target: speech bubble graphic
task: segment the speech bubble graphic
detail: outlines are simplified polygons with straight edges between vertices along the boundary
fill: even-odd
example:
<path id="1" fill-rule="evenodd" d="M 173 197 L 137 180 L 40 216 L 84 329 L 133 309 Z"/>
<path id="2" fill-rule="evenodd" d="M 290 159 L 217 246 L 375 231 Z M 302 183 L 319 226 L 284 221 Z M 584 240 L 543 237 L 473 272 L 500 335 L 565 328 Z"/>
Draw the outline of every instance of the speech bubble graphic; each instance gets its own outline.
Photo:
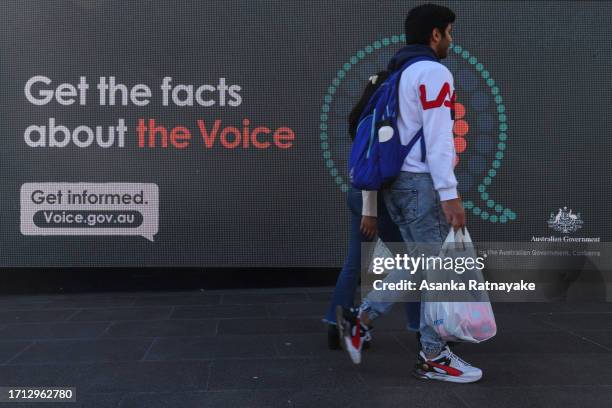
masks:
<path id="1" fill-rule="evenodd" d="M 517 219 L 516 213 L 490 197 L 488 190 L 500 170 L 507 146 L 508 115 L 498 86 L 488 70 L 468 51 L 458 44 L 452 44 L 448 57 L 442 61 L 454 75 L 457 92 L 456 117 L 453 133 L 457 156 L 455 160 L 455 172 L 459 183 L 458 187 L 463 199 L 464 208 L 484 220 L 494 223 L 503 224 Z M 350 187 L 347 181 L 347 164 L 351 143 L 348 134 L 348 117 L 353 104 L 358 100 L 368 77 L 385 68 L 391 56 L 405 43 L 405 35 L 401 34 L 377 40 L 356 52 L 337 72 L 323 98 L 319 126 L 322 155 L 327 170 L 341 191 L 346 192 Z"/>
<path id="2" fill-rule="evenodd" d="M 21 186 L 20 197 L 21 208 L 20 215 L 20 231 L 25 236 L 50 236 L 54 235 L 73 236 L 99 236 L 120 235 L 141 236 L 152 242 L 158 231 L 159 207 L 159 190 L 157 184 L 147 183 L 26 183 Z"/>

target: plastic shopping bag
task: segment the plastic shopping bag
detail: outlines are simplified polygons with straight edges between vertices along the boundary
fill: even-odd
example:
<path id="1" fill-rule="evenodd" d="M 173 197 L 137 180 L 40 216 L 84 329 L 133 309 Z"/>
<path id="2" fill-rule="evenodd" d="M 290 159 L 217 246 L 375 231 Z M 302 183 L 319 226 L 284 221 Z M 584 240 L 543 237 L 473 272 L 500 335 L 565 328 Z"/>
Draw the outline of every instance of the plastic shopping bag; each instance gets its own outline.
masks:
<path id="1" fill-rule="evenodd" d="M 428 291 L 423 296 L 423 318 L 425 323 L 436 331 L 443 340 L 478 343 L 489 339 L 495 336 L 497 329 L 493 311 L 486 291 L 470 291 L 467 280 L 477 280 L 480 284 L 484 281 L 482 270 L 477 268 L 465 273 L 458 273 L 454 270 L 440 269 L 424 270 L 423 278 L 429 281 L 442 282 L 461 281 L 465 284 L 466 290 L 462 290 L 455 301 L 449 298 L 449 292 L 442 292 Z M 445 259 L 463 257 L 476 259 L 476 252 L 468 232 L 455 231 L 451 230 L 441 249 L 440 257 Z"/>

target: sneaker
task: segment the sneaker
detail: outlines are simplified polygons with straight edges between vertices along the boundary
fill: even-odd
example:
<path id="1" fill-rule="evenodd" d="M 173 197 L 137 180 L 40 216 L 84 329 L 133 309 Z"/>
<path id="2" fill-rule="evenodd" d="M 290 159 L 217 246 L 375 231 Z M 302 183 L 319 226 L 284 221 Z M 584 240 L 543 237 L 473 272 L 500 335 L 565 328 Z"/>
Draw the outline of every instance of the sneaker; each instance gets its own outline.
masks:
<path id="1" fill-rule="evenodd" d="M 472 366 L 457 356 L 446 346 L 440 354 L 436 357 L 431 359 L 427 359 L 423 351 L 419 351 L 418 360 L 414 373 L 417 378 L 438 380 L 459 383 L 469 383 L 479 381 L 482 377 L 482 370 Z"/>
<path id="2" fill-rule="evenodd" d="M 337 305 L 336 314 L 337 327 L 343 348 L 348 352 L 350 357 L 354 364 L 360 364 L 361 360 L 361 352 L 364 347 L 364 343 L 371 341 L 371 336 L 370 332 L 371 328 L 360 322 L 359 309 L 347 309 Z"/>
<path id="3" fill-rule="evenodd" d="M 327 337 L 328 349 L 333 350 L 338 350 L 342 349 L 341 342 L 341 338 L 339 335 L 339 331 L 335 324 L 328 324 Z M 363 342 L 363 350 L 369 349 L 371 345 L 371 341 L 368 340 Z"/>

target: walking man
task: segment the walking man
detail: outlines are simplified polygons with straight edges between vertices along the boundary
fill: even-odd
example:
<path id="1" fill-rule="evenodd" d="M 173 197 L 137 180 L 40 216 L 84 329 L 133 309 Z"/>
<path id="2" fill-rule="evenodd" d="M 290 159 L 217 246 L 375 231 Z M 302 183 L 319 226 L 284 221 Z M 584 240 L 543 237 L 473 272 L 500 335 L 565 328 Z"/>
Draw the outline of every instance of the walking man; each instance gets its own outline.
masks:
<path id="1" fill-rule="evenodd" d="M 405 22 L 406 46 L 397 52 L 389 63 L 388 70 L 393 71 L 402 68 L 411 58 L 427 56 L 432 57 L 414 63 L 402 72 L 399 84 L 399 110 L 397 124 L 402 144 L 406 145 L 422 131 L 423 142 L 416 143 L 404 161 L 400 174 L 390 187 L 382 191 L 391 218 L 397 225 L 410 254 L 415 253 L 418 244 L 427 244 L 436 256 L 451 227 L 455 229 L 464 228 L 465 214 L 457 189 L 457 181 L 454 174 L 455 151 L 452 133 L 454 114 L 454 84 L 451 72 L 438 61 L 446 57 L 452 40 L 452 32 L 455 15 L 452 10 L 442 6 L 426 4 L 409 10 Z M 414 373 L 419 378 L 464 383 L 479 381 L 482 376 L 481 370 L 468 364 L 453 353 L 432 327 L 424 326 L 422 317 L 419 327 L 420 348 Z M 390 310 L 393 302 L 382 302 L 370 293 L 357 310 L 338 308 L 338 327 L 343 339 L 343 344 L 355 363 L 360 363 L 363 339 L 370 337 L 369 331 L 373 321 Z"/>

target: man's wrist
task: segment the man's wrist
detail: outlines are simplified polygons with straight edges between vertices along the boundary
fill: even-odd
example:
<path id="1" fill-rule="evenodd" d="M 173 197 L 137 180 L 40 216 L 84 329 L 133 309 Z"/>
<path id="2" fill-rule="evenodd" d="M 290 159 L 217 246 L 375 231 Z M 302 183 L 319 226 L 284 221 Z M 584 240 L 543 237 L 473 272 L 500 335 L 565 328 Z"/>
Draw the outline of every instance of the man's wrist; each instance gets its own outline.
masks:
<path id="1" fill-rule="evenodd" d="M 451 188 L 438 189 L 439 196 L 441 201 L 447 201 L 459 198 L 458 192 L 456 188 L 455 187 L 451 187 Z"/>

